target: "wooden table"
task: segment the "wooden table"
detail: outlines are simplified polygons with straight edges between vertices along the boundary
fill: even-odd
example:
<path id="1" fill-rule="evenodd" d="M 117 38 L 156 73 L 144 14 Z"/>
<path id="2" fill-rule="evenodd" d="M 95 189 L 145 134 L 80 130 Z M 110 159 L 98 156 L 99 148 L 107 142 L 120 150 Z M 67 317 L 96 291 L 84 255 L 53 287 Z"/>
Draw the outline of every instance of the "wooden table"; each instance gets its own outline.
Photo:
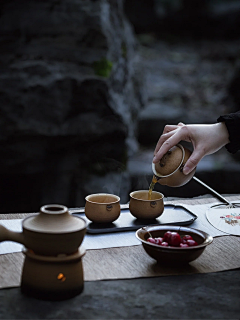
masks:
<path id="1" fill-rule="evenodd" d="M 0 319 L 146 319 L 231 319 L 239 319 L 240 309 L 239 299 L 240 299 L 240 271 L 238 267 L 237 269 L 220 272 L 185 274 L 144 278 L 114 280 L 94 281 L 86 281 L 83 293 L 71 299 L 57 302 L 43 301 L 22 295 L 19 288 L 0 289 Z M 209 202 L 216 202 L 216 199 L 209 196 L 190 199 L 181 199 L 181 203 L 198 204 Z M 227 198 L 230 200 L 240 199 L 238 195 Z M 177 203 L 180 199 L 167 199 L 173 203 Z M 15 213 L 8 218 L 16 218 Z M 239 237 L 236 237 L 236 241 L 239 241 Z"/>

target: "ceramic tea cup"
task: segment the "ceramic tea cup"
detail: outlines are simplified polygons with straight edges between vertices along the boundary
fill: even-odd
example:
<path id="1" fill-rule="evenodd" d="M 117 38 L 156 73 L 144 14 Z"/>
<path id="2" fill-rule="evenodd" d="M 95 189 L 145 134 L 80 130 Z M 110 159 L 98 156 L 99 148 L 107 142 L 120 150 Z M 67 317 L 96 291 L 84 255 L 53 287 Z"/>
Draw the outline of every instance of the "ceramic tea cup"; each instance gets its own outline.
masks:
<path id="1" fill-rule="evenodd" d="M 191 155 L 191 151 L 184 147 L 180 143 L 172 148 L 164 155 L 160 161 L 156 164 L 152 163 L 152 169 L 154 174 L 158 180 L 157 182 L 162 185 L 166 185 L 172 187 L 179 187 L 184 185 L 190 181 L 195 173 L 196 169 L 186 175 L 183 172 L 183 168 L 185 164 Z"/>
<path id="2" fill-rule="evenodd" d="M 152 191 L 151 198 L 151 200 L 148 199 L 149 191 L 147 190 L 138 190 L 140 191 L 135 191 L 130 193 L 130 196 L 129 209 L 132 215 L 138 219 L 155 219 L 160 216 L 161 216 L 164 210 L 164 204 L 163 200 L 164 196 L 162 193 L 156 191 Z"/>
<path id="3" fill-rule="evenodd" d="M 121 211 L 120 204 L 120 199 L 121 198 L 116 195 L 104 193 L 99 193 L 97 194 L 93 194 L 89 195 L 84 199 L 86 200 L 85 207 L 85 214 L 88 219 L 95 223 L 110 223 L 118 219 L 119 216 Z"/>

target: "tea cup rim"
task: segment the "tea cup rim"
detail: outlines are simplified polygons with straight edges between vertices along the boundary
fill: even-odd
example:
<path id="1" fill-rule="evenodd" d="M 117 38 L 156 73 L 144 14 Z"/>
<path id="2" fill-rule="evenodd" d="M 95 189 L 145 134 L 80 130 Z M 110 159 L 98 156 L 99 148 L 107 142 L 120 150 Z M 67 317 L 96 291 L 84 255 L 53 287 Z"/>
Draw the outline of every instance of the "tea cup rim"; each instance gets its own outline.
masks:
<path id="1" fill-rule="evenodd" d="M 120 197 L 114 194 L 106 193 L 93 193 L 95 194 L 90 194 L 85 197 L 85 200 L 89 202 L 101 205 L 102 204 L 115 203 L 120 202 Z M 90 200 L 91 199 L 89 198 L 95 196 L 112 196 L 116 199 L 115 200 L 107 202 L 98 202 Z"/>
<path id="2" fill-rule="evenodd" d="M 135 200 L 142 201 L 150 202 L 154 201 L 163 200 L 164 198 L 164 194 L 160 192 L 153 190 L 152 193 L 161 195 L 161 198 L 157 199 L 141 199 L 133 197 L 134 192 L 135 193 L 142 192 L 148 192 L 148 190 L 135 190 L 137 191 L 133 191 L 129 194 L 130 198 L 131 198 Z"/>

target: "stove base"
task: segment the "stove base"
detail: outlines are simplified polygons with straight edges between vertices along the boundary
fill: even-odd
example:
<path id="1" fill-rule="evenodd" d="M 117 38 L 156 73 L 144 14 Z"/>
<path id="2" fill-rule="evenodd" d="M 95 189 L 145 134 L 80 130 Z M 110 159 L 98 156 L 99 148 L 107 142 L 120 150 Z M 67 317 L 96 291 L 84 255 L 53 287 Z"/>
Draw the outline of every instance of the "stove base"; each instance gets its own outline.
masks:
<path id="1" fill-rule="evenodd" d="M 41 300 L 58 301 L 70 299 L 82 293 L 84 289 L 84 285 L 80 286 L 82 287 L 72 289 L 67 291 L 55 290 L 45 290 L 37 289 L 29 285 L 23 284 L 21 286 L 21 292 L 25 295 Z"/>

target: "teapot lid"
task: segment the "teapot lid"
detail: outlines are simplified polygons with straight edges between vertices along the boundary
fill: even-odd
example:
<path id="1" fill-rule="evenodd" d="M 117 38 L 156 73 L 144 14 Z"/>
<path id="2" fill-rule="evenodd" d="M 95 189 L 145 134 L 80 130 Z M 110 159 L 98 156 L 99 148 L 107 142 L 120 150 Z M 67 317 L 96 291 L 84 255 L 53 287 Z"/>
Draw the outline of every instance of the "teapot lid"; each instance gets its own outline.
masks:
<path id="1" fill-rule="evenodd" d="M 153 165 L 153 171 L 156 176 L 161 177 L 165 177 L 170 175 L 173 173 L 179 168 L 183 161 L 184 157 L 184 148 L 179 144 L 170 149 L 161 159 L 158 163 L 154 164 Z"/>
<path id="2" fill-rule="evenodd" d="M 54 204 L 48 204 L 50 205 L 45 205 L 40 208 L 40 212 L 38 214 L 34 215 L 28 217 L 23 220 L 23 228 L 33 232 L 46 233 L 56 233 L 54 234 L 63 233 L 70 233 L 80 231 L 86 227 L 86 222 L 82 219 L 76 216 L 71 215 L 68 210 L 68 208 L 62 205 Z"/>

